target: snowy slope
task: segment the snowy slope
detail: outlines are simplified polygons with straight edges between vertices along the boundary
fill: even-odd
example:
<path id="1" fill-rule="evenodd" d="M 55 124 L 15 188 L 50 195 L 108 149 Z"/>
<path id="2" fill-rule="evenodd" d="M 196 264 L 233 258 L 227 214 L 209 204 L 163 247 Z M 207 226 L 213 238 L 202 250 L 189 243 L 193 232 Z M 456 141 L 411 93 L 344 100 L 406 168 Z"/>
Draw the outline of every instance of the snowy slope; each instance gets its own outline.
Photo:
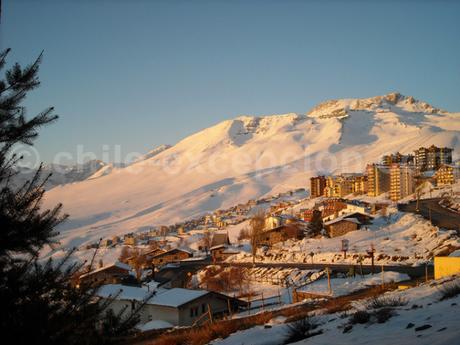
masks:
<path id="1" fill-rule="evenodd" d="M 308 187 L 308 178 L 315 173 L 331 173 L 343 171 L 362 171 L 367 162 L 379 161 L 381 155 L 395 151 L 410 152 L 419 147 L 429 145 L 450 146 L 460 150 L 460 114 L 447 113 L 422 102 L 397 94 L 390 94 L 385 96 L 356 100 L 329 101 L 321 104 L 305 115 L 295 114 L 264 116 L 244 116 L 222 122 L 188 137 L 176 144 L 122 169 L 113 169 L 95 178 L 54 188 L 47 193 L 45 205 L 50 206 L 62 201 L 66 212 L 72 216 L 61 228 L 63 245 L 76 245 L 102 237 L 145 229 L 153 225 L 169 224 L 252 199 L 300 187 Z"/>
<path id="2" fill-rule="evenodd" d="M 435 281 L 402 291 L 398 290 L 384 294 L 390 298 L 401 298 L 407 301 L 409 305 L 394 308 L 394 316 L 382 324 L 375 321 L 362 324 L 357 324 L 349 331 L 344 334 L 344 327 L 350 319 L 344 313 L 330 314 L 316 314 L 315 319 L 319 324 L 318 329 L 323 330 L 321 334 L 293 343 L 300 345 L 304 344 L 327 345 L 331 344 L 350 345 L 365 345 L 370 344 L 381 345 L 396 344 L 419 345 L 443 345 L 458 344 L 458 339 L 460 332 L 458 328 L 458 316 L 460 300 L 460 294 L 453 298 L 440 301 L 442 294 L 443 284 L 460 284 L 458 276 L 453 282 L 446 282 L 442 280 Z M 241 345 L 245 344 L 258 345 L 276 345 L 285 343 L 288 335 L 288 325 L 274 320 L 268 323 L 273 327 L 267 328 L 263 325 L 236 332 L 224 339 L 217 339 L 210 343 L 214 345 Z M 357 310 L 364 310 L 366 301 L 356 302 L 356 308 L 350 311 L 349 315 Z"/>

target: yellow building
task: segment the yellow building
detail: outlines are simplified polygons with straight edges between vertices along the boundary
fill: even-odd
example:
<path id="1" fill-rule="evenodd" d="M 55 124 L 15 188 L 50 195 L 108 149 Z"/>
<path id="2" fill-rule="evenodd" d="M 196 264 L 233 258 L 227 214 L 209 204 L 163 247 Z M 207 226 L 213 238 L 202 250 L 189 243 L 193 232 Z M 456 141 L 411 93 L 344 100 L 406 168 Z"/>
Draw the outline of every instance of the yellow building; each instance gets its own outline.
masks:
<path id="1" fill-rule="evenodd" d="M 434 257 L 434 268 L 435 280 L 446 276 L 456 275 L 454 274 L 460 274 L 460 257 Z"/>
<path id="2" fill-rule="evenodd" d="M 440 167 L 437 171 L 435 175 L 435 177 L 437 185 L 446 185 L 453 184 L 458 180 L 460 179 L 460 166 L 450 165 L 445 164 Z"/>
<path id="3" fill-rule="evenodd" d="M 325 197 L 343 197 L 352 193 L 353 193 L 353 179 L 342 176 L 329 176 L 326 180 L 326 186 L 324 190 Z"/>
<path id="4" fill-rule="evenodd" d="M 387 166 L 375 164 L 368 164 L 366 168 L 367 178 L 368 178 L 367 185 L 367 194 L 370 196 L 377 196 L 390 190 L 390 174 L 389 167 Z"/>
<path id="5" fill-rule="evenodd" d="M 368 184 L 367 180 L 367 176 L 360 175 L 358 176 L 353 177 L 352 182 L 352 191 L 353 193 L 358 195 L 361 194 L 366 194 L 368 189 L 367 188 L 367 184 Z"/>
<path id="6" fill-rule="evenodd" d="M 397 201 L 408 196 L 409 195 L 414 193 L 415 187 L 414 177 L 415 171 L 414 167 L 410 165 L 404 164 L 392 164 L 390 168 L 390 200 Z"/>

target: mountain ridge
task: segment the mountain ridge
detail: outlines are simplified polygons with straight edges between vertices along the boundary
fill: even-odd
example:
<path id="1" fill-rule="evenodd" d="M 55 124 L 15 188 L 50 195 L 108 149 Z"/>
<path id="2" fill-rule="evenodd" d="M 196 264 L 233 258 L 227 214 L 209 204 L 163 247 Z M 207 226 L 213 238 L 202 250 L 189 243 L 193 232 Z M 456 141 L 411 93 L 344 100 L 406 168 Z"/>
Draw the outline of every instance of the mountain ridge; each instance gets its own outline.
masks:
<path id="1" fill-rule="evenodd" d="M 460 114 L 441 111 L 423 102 L 397 93 L 372 98 L 356 100 L 338 100 L 315 107 L 307 114 L 292 113 L 264 116 L 241 116 L 218 123 L 181 140 L 174 145 L 152 156 L 100 177 L 54 188 L 45 194 L 45 205 L 50 206 L 62 201 L 65 210 L 72 218 L 60 228 L 64 245 L 76 245 L 101 237 L 146 229 L 155 225 L 170 224 L 253 199 L 301 187 L 308 187 L 308 177 L 318 173 L 358 172 L 363 170 L 366 163 L 380 160 L 381 155 L 396 151 L 409 152 L 419 147 L 428 145 L 449 146 L 460 149 Z M 346 114 L 335 116 L 325 116 L 342 108 Z"/>

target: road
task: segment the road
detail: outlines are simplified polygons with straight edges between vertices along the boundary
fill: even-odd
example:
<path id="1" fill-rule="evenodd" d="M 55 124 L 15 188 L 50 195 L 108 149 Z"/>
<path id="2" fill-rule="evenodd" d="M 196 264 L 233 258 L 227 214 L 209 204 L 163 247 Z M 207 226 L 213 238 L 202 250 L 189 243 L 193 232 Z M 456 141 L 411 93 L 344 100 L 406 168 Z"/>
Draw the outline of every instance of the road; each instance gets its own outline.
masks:
<path id="1" fill-rule="evenodd" d="M 429 220 L 431 219 L 432 224 L 440 227 L 448 229 L 455 230 L 460 234 L 460 214 L 453 211 L 447 209 L 439 205 L 440 198 L 433 198 L 429 199 L 423 199 L 419 201 L 419 211 L 416 210 L 416 201 L 413 201 L 407 204 L 398 204 L 398 210 L 405 212 L 410 212 L 422 215 L 425 218 Z"/>
<path id="2" fill-rule="evenodd" d="M 305 263 L 300 263 L 292 262 L 294 263 L 279 262 L 273 263 L 261 262 L 257 262 L 254 264 L 251 262 L 233 262 L 229 263 L 225 262 L 220 262 L 215 264 L 230 267 L 252 267 L 275 268 L 295 268 L 303 270 L 321 270 L 328 267 L 333 271 L 347 273 L 349 270 L 351 265 L 347 264 Z M 394 265 L 384 265 L 384 271 L 391 271 L 408 274 L 412 278 L 417 278 L 425 276 L 425 266 Z M 201 262 L 181 262 L 180 267 L 187 270 L 199 269 L 210 264 L 208 260 Z M 372 273 L 372 265 L 362 265 L 362 269 L 364 274 Z M 377 273 L 381 272 L 381 265 L 374 265 L 374 272 Z M 433 275 L 433 266 L 427 266 L 428 274 Z M 356 273 L 360 273 L 360 266 L 356 263 L 355 266 Z"/>
<path id="3" fill-rule="evenodd" d="M 252 263 L 219 263 L 220 265 L 227 266 L 252 267 L 277 268 L 295 268 L 303 270 L 320 270 L 328 268 L 335 272 L 339 272 L 348 273 L 350 269 L 351 265 L 347 264 L 325 264 L 319 263 L 315 264 L 303 263 L 274 263 L 256 262 L 254 267 Z M 425 275 L 425 266 L 390 265 L 383 265 L 384 271 L 391 271 L 408 274 L 412 278 L 417 278 Z M 372 273 L 372 265 L 362 265 L 363 274 L 367 274 Z M 374 273 L 380 273 L 382 268 L 381 265 L 374 265 Z M 356 273 L 360 273 L 360 265 L 354 264 Z M 428 274 L 433 274 L 433 266 L 428 266 Z"/>

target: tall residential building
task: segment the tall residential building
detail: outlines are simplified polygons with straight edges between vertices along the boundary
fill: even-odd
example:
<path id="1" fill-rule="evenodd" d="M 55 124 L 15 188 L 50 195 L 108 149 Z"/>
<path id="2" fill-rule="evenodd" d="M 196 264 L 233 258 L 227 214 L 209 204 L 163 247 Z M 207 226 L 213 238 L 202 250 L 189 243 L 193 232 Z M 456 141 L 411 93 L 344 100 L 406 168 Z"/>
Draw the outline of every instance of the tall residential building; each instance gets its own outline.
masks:
<path id="1" fill-rule="evenodd" d="M 390 168 L 390 200 L 397 201 L 408 196 L 409 195 L 414 193 L 415 189 L 415 183 L 414 179 L 415 171 L 413 165 L 393 163 Z"/>
<path id="2" fill-rule="evenodd" d="M 310 180 L 310 196 L 311 198 L 315 198 L 324 195 L 324 190 L 326 186 L 326 178 L 323 176 L 317 176 L 315 177 L 311 177 Z"/>
<path id="3" fill-rule="evenodd" d="M 452 148 L 442 147 L 440 148 L 433 145 L 428 148 L 421 147 L 415 151 L 415 161 L 417 169 L 421 172 L 429 170 L 435 170 L 439 169 L 441 165 L 446 164 L 452 164 Z"/>
<path id="4" fill-rule="evenodd" d="M 414 156 L 409 154 L 408 155 L 404 155 L 399 152 L 398 152 L 394 154 L 384 155 L 382 158 L 382 163 L 383 165 L 387 165 L 389 166 L 394 163 L 405 163 L 409 164 L 414 162 Z"/>
<path id="5" fill-rule="evenodd" d="M 352 180 L 352 192 L 355 194 L 366 194 L 367 192 L 368 183 L 367 176 L 363 175 L 357 175 L 359 176 L 354 176 Z"/>
<path id="6" fill-rule="evenodd" d="M 326 186 L 324 190 L 324 195 L 328 197 L 342 197 L 353 193 L 353 186 L 352 179 L 342 176 L 328 176 L 326 180 Z"/>
<path id="7" fill-rule="evenodd" d="M 374 164 L 368 164 L 366 168 L 367 178 L 368 178 L 367 185 L 367 194 L 370 196 L 377 196 L 390 190 L 390 176 L 389 167 L 384 165 Z"/>
<path id="8" fill-rule="evenodd" d="M 436 184 L 441 186 L 442 185 L 454 184 L 456 181 L 460 179 L 460 166 L 445 164 L 440 167 L 435 174 Z"/>

